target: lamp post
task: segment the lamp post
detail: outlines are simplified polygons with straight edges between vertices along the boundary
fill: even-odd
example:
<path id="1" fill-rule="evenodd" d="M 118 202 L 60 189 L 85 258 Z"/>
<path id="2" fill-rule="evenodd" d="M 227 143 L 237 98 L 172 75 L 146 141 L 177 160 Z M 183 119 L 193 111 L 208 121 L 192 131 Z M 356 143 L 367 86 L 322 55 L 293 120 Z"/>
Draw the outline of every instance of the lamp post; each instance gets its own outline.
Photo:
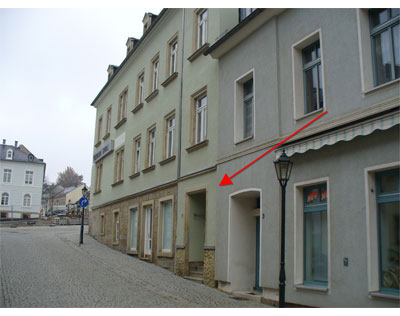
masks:
<path id="1" fill-rule="evenodd" d="M 83 240 L 84 222 L 84 207 L 81 207 L 81 222 L 80 239 L 80 244 L 83 244 Z M 84 187 L 82 189 L 82 195 L 85 199 L 88 191 L 88 189 L 86 187 L 86 185 L 84 185 Z"/>
<path id="2" fill-rule="evenodd" d="M 282 199 L 281 204 L 281 260 L 280 264 L 279 287 L 279 307 L 285 307 L 285 283 L 286 279 L 285 272 L 285 207 L 286 185 L 289 180 L 293 165 L 289 158 L 284 151 L 281 155 L 274 163 L 277 176 L 278 180 L 280 184 L 282 193 L 281 196 Z"/>

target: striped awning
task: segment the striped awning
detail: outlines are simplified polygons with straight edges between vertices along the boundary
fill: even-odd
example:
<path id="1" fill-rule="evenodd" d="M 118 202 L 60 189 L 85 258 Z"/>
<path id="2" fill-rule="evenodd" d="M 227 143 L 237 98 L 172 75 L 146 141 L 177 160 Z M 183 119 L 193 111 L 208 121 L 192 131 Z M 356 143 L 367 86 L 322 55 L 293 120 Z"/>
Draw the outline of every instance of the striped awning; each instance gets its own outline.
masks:
<path id="1" fill-rule="evenodd" d="M 386 130 L 396 125 L 400 124 L 400 112 L 392 113 L 372 119 L 366 121 L 329 132 L 321 136 L 321 135 L 302 141 L 300 140 L 292 144 L 285 146 L 285 143 L 275 151 L 276 157 L 277 158 L 281 155 L 284 149 L 288 157 L 298 153 L 303 153 L 309 150 L 317 150 L 326 145 L 333 145 L 340 141 L 350 141 L 359 136 L 365 136 L 370 134 L 376 130 Z"/>

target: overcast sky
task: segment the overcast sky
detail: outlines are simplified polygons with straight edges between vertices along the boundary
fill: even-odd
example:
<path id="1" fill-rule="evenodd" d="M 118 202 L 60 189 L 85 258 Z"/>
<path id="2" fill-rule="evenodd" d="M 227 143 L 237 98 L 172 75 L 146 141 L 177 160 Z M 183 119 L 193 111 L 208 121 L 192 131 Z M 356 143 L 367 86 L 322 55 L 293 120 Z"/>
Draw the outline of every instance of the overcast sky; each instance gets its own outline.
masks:
<path id="1" fill-rule="evenodd" d="M 67 166 L 73 167 L 75 171 L 84 176 L 85 183 L 90 184 L 95 124 L 95 109 L 90 105 L 106 81 L 108 64 L 119 65 L 126 55 L 126 41 L 129 36 L 140 38 L 142 34 L 142 20 L 145 12 L 159 13 L 162 8 L 149 8 L 147 9 L 0 9 L 0 139 L 7 139 L 7 144 L 14 144 L 14 140 L 24 145 L 38 158 L 44 159 L 46 166 L 46 175 L 52 183 L 56 181 L 58 172 L 65 170 Z"/>

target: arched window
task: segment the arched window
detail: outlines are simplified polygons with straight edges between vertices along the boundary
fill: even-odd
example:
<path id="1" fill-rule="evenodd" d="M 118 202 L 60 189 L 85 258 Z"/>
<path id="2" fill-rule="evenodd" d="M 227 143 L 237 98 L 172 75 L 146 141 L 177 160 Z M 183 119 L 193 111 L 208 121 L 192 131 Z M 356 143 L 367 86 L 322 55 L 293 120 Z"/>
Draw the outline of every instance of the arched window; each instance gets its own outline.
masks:
<path id="1" fill-rule="evenodd" d="M 8 205 L 9 201 L 9 194 L 7 193 L 3 193 L 1 197 L 1 205 L 6 206 Z"/>
<path id="2" fill-rule="evenodd" d="M 23 201 L 23 205 L 24 207 L 28 207 L 31 206 L 31 195 L 29 194 L 25 194 L 24 197 Z"/>

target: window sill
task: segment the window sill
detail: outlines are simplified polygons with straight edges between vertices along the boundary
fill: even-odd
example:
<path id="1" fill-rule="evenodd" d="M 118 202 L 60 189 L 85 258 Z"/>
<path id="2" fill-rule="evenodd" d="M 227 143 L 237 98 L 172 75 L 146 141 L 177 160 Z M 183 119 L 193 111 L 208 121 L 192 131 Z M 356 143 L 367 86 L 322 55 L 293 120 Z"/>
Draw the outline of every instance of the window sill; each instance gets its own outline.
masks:
<path id="1" fill-rule="evenodd" d="M 140 110 L 140 109 L 144 107 L 143 106 L 144 104 L 142 103 L 138 103 L 140 104 L 137 104 L 131 112 L 134 114 Z"/>
<path id="2" fill-rule="evenodd" d="M 322 285 L 304 284 L 299 284 L 294 286 L 296 287 L 294 288 L 302 290 L 307 290 L 321 292 L 328 292 L 329 288 L 330 287 Z"/>
<path id="3" fill-rule="evenodd" d="M 295 118 L 295 121 L 299 121 L 309 117 L 312 116 L 322 113 L 324 110 L 325 112 L 325 107 L 323 107 L 319 109 L 314 111 Z"/>
<path id="4" fill-rule="evenodd" d="M 150 95 L 145 98 L 146 103 L 147 102 L 150 102 L 153 98 L 157 96 L 159 91 L 158 89 L 157 89 L 153 91 Z"/>
<path id="5" fill-rule="evenodd" d="M 109 131 L 103 138 L 103 140 L 106 140 L 110 135 Z"/>
<path id="6" fill-rule="evenodd" d="M 371 292 L 368 294 L 372 297 L 388 299 L 393 300 L 400 300 L 400 294 L 398 294 L 387 292 L 381 292 L 377 291 L 379 292 Z"/>
<path id="7" fill-rule="evenodd" d="M 173 253 L 171 252 L 164 252 L 160 251 L 162 252 L 157 252 L 157 257 L 160 257 L 173 258 Z"/>
<path id="8" fill-rule="evenodd" d="M 254 135 L 252 135 L 239 141 L 235 142 L 235 145 L 238 145 L 243 143 L 254 138 Z"/>
<path id="9" fill-rule="evenodd" d="M 139 176 L 140 176 L 140 171 L 137 172 L 129 176 L 130 179 L 133 179 Z"/>
<path id="10" fill-rule="evenodd" d="M 124 124 L 127 120 L 127 118 L 124 118 L 118 122 L 114 127 L 116 129 L 117 129 Z"/>
<path id="11" fill-rule="evenodd" d="M 163 83 L 160 84 L 164 87 L 165 87 L 171 82 L 178 76 L 178 72 L 176 72 L 172 73 Z"/>
<path id="12" fill-rule="evenodd" d="M 156 165 L 154 164 L 142 170 L 142 173 L 146 173 L 155 169 Z"/>
<path id="13" fill-rule="evenodd" d="M 204 140 L 204 141 L 198 143 L 191 146 L 187 148 L 186 149 L 187 152 L 190 153 L 201 148 L 205 146 L 207 146 L 209 141 L 208 140 Z"/>
<path id="14" fill-rule="evenodd" d="M 97 195 L 101 193 L 103 191 L 99 190 L 95 192 L 93 192 L 93 195 Z"/>
<path id="15" fill-rule="evenodd" d="M 113 241 L 112 244 L 114 246 L 119 245 L 119 241 Z"/>
<path id="16" fill-rule="evenodd" d="M 394 80 L 380 85 L 367 90 L 363 91 L 363 95 L 365 96 L 373 93 L 382 89 L 387 88 L 392 86 L 397 85 L 400 83 L 400 78 Z"/>
<path id="17" fill-rule="evenodd" d="M 136 250 L 128 249 L 127 252 L 127 254 L 134 255 L 138 255 L 138 251 Z"/>
<path id="18" fill-rule="evenodd" d="M 167 164 L 167 163 L 172 161 L 175 160 L 176 156 L 174 155 L 170 157 L 163 160 L 159 162 L 160 165 L 164 165 Z"/>
<path id="19" fill-rule="evenodd" d="M 209 43 L 205 43 L 199 48 L 191 55 L 186 59 L 190 62 L 192 62 L 205 52 L 209 47 L 210 46 Z"/>
<path id="20" fill-rule="evenodd" d="M 113 187 L 117 186 L 123 183 L 125 181 L 123 180 L 124 179 L 120 180 L 110 185 Z"/>
<path id="21" fill-rule="evenodd" d="M 96 148 L 100 146 L 101 142 L 101 140 L 100 140 L 94 145 Z"/>

